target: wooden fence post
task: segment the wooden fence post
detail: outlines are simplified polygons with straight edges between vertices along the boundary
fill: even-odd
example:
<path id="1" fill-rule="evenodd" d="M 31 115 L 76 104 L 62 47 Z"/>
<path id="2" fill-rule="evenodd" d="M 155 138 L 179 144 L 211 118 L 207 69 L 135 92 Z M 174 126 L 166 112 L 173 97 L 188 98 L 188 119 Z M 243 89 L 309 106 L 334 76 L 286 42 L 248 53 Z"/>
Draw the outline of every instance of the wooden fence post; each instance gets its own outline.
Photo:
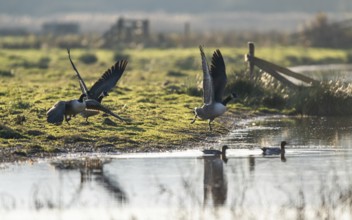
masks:
<path id="1" fill-rule="evenodd" d="M 249 69 L 250 79 L 253 80 L 254 74 L 254 61 L 253 63 L 249 57 L 248 61 L 248 65 Z M 253 42 L 248 42 L 249 52 L 249 54 L 247 54 L 251 57 L 254 57 L 255 53 L 255 47 Z"/>

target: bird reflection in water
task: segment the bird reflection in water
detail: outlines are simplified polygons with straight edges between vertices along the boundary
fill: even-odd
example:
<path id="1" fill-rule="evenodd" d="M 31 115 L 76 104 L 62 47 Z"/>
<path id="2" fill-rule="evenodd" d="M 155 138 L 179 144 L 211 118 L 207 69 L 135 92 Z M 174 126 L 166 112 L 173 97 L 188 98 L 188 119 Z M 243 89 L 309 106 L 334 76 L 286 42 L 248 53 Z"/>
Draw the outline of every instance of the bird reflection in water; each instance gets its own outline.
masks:
<path id="1" fill-rule="evenodd" d="M 252 172 L 255 170 L 255 157 L 252 155 L 251 154 L 248 158 L 249 164 L 249 171 Z"/>
<path id="2" fill-rule="evenodd" d="M 282 152 L 280 156 L 282 162 L 286 162 L 287 161 L 285 156 L 285 152 Z"/>
<path id="3" fill-rule="evenodd" d="M 97 158 L 87 158 L 83 159 L 64 160 L 53 162 L 52 164 L 56 169 L 60 171 L 75 170 L 79 170 L 80 174 L 80 184 L 73 198 L 78 198 L 82 191 L 85 186 L 85 184 L 90 182 L 95 181 L 106 190 L 109 194 L 113 195 L 117 202 L 122 203 L 126 203 L 128 199 L 127 198 L 126 194 L 119 184 L 114 180 L 112 180 L 109 176 L 104 173 L 104 165 L 110 162 L 110 161 Z"/>
<path id="4" fill-rule="evenodd" d="M 220 206 L 225 204 L 227 197 L 227 182 L 224 169 L 224 164 L 229 160 L 226 158 L 226 154 L 216 154 L 214 155 L 205 155 L 204 158 L 204 205 L 211 204 L 214 206 Z M 212 204 L 211 202 L 212 199 Z"/>

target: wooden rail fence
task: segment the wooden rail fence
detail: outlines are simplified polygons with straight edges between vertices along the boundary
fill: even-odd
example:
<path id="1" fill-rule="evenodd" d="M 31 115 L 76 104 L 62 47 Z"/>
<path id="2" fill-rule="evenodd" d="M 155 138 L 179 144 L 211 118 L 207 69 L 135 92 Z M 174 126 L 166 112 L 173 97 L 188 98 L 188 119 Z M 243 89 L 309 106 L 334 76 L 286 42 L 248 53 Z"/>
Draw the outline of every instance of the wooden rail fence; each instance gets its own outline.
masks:
<path id="1" fill-rule="evenodd" d="M 245 61 L 248 62 L 249 73 L 252 80 L 254 76 L 254 66 L 256 66 L 273 77 L 278 80 L 285 85 L 291 87 L 296 87 L 298 86 L 287 78 L 285 76 L 293 78 L 306 84 L 302 84 L 299 86 L 306 86 L 308 87 L 314 85 L 319 84 L 319 81 L 313 79 L 302 74 L 294 72 L 284 67 L 275 64 L 255 56 L 255 48 L 254 43 L 250 42 L 248 44 L 249 49 L 249 53 L 245 55 Z"/>

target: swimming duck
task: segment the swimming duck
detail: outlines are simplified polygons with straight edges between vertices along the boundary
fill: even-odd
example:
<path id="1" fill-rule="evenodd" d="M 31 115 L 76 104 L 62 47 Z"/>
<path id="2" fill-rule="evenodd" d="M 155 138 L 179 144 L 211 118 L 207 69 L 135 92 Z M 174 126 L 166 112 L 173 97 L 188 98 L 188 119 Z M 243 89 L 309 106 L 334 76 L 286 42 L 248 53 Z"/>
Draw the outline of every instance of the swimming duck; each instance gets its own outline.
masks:
<path id="1" fill-rule="evenodd" d="M 71 64 L 76 73 L 79 80 L 81 91 L 82 89 L 82 95 L 76 100 L 62 101 L 58 101 L 52 108 L 48 110 L 47 115 L 47 122 L 55 124 L 61 124 L 65 118 L 65 120 L 69 125 L 69 120 L 76 115 L 85 111 L 88 110 L 87 114 L 90 116 L 95 115 L 100 111 L 102 111 L 123 121 L 125 120 L 104 106 L 100 103 L 103 97 L 107 96 L 108 92 L 113 88 L 118 80 L 121 76 L 127 64 L 127 60 L 122 60 L 118 61 L 115 65 L 105 72 L 99 80 L 94 84 L 89 91 L 86 86 L 84 81 L 80 75 L 73 62 L 70 56 L 70 50 L 68 49 L 68 53 Z"/>
<path id="2" fill-rule="evenodd" d="M 204 120 L 209 120 L 209 130 L 212 130 L 211 123 L 216 117 L 220 116 L 226 112 L 226 106 L 229 101 L 237 96 L 233 93 L 223 100 L 223 96 L 227 80 L 225 65 L 221 52 L 217 49 L 213 54 L 211 67 L 209 68 L 202 46 L 199 46 L 202 61 L 203 77 L 203 101 L 204 103 L 202 107 L 196 107 L 194 110 L 195 117 L 191 123 L 192 125 L 198 117 Z"/>
<path id="3" fill-rule="evenodd" d="M 205 156 L 221 156 L 221 158 L 225 163 L 227 162 L 226 151 L 226 150 L 230 148 L 226 145 L 224 145 L 223 144 L 221 152 L 220 150 L 210 149 L 205 149 L 201 152 L 203 152 Z"/>
<path id="4" fill-rule="evenodd" d="M 263 155 L 276 155 L 283 154 L 284 156 L 285 152 L 285 146 L 287 143 L 286 141 L 282 141 L 281 143 L 281 147 L 280 148 L 276 147 L 264 147 L 260 149 L 263 151 Z"/>

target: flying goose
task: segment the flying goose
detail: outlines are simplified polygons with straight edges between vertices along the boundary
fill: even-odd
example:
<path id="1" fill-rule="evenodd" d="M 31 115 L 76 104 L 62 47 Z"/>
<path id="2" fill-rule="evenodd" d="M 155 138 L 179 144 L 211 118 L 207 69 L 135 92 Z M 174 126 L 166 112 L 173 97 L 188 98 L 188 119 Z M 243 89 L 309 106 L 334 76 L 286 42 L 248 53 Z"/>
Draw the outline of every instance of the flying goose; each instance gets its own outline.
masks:
<path id="1" fill-rule="evenodd" d="M 103 97 L 107 96 L 109 91 L 113 88 L 121 76 L 124 71 L 127 64 L 127 60 L 121 60 L 117 62 L 101 76 L 101 78 L 94 84 L 90 90 L 88 90 L 86 85 L 75 66 L 70 56 L 70 50 L 68 49 L 68 53 L 71 64 L 76 73 L 79 80 L 81 91 L 82 89 L 82 94 L 77 100 L 61 101 L 57 102 L 52 108 L 48 110 L 47 115 L 47 122 L 55 124 L 61 124 L 65 117 L 65 121 L 69 124 L 69 120 L 76 115 L 80 113 L 87 114 L 86 118 L 90 116 L 95 115 L 100 111 L 102 111 L 119 119 L 120 120 L 125 121 L 125 120 L 104 106 L 100 103 Z"/>
<path id="2" fill-rule="evenodd" d="M 264 147 L 260 149 L 263 151 L 263 155 L 280 155 L 278 154 L 284 155 L 285 153 L 285 146 L 287 143 L 286 141 L 282 141 L 281 143 L 281 147 L 280 148 L 276 147 Z"/>
<path id="3" fill-rule="evenodd" d="M 73 62 L 70 55 L 70 50 L 68 50 L 69 59 L 73 68 L 78 76 L 82 93 L 83 98 L 88 99 L 93 99 L 101 103 L 102 99 L 106 96 L 108 96 L 108 94 L 116 84 L 121 77 L 127 65 L 127 60 L 121 60 L 117 62 L 109 69 L 104 72 L 100 78 L 96 81 L 89 91 Z M 99 114 L 99 111 L 94 109 L 86 109 L 79 114 L 86 119 L 86 123 L 88 121 L 88 117 L 93 116 Z M 122 117 L 118 119 L 123 120 Z"/>
<path id="4" fill-rule="evenodd" d="M 223 100 L 223 96 L 227 80 L 225 65 L 222 55 L 218 48 L 213 54 L 210 70 L 202 47 L 203 46 L 199 46 L 202 61 L 203 77 L 203 101 L 204 103 L 202 107 L 196 107 L 194 110 L 195 116 L 191 124 L 193 124 L 198 117 L 204 120 L 209 119 L 209 130 L 212 130 L 211 123 L 216 117 L 220 116 L 226 112 L 226 106 L 229 101 L 236 97 L 236 94 L 233 93 Z"/>

